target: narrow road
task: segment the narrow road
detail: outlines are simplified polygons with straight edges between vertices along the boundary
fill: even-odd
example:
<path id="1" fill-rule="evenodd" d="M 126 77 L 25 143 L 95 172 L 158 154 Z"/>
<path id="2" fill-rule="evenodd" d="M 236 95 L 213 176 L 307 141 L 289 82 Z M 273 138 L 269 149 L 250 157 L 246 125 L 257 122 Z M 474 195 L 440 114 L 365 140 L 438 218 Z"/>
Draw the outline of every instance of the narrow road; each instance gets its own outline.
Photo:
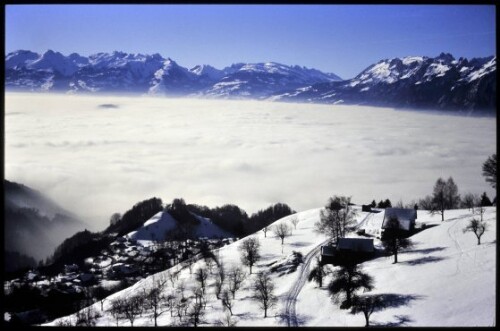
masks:
<path id="1" fill-rule="evenodd" d="M 296 304 L 297 298 L 304 285 L 307 280 L 309 272 L 309 268 L 312 261 L 315 256 L 320 252 L 321 246 L 326 245 L 329 240 L 329 238 L 318 245 L 312 250 L 304 257 L 304 263 L 302 264 L 298 278 L 292 286 L 286 297 L 285 310 L 285 316 L 287 321 L 287 325 L 294 327 L 300 326 L 298 324 L 296 312 Z M 357 229 L 366 222 L 371 215 L 370 213 L 356 226 L 356 230 Z"/>
<path id="2" fill-rule="evenodd" d="M 318 245 L 312 250 L 304 257 L 304 263 L 302 264 L 298 278 L 292 286 L 286 298 L 285 309 L 285 315 L 287 319 L 287 326 L 299 327 L 296 314 L 296 301 L 299 294 L 302 288 L 307 280 L 310 265 L 314 257 L 320 252 L 321 246 L 326 244 L 330 240 L 328 239 Z"/>

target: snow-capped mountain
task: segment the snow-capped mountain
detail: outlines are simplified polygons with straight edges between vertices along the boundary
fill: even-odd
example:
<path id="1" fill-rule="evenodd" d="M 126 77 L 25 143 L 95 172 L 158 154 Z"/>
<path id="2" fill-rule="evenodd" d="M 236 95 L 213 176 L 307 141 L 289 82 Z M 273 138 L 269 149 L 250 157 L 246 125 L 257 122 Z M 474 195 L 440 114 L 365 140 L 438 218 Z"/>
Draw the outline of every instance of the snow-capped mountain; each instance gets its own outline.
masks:
<path id="1" fill-rule="evenodd" d="M 340 81 L 340 78 L 334 74 L 326 74 L 320 71 L 297 66 L 289 66 L 273 62 L 259 63 L 247 64 L 239 63 L 223 69 L 225 75 L 211 87 L 203 91 L 204 95 L 215 97 L 227 97 L 238 96 L 260 98 L 268 96 L 279 91 L 305 86 L 319 82 L 325 82 Z"/>
<path id="2" fill-rule="evenodd" d="M 226 97 L 239 97 L 258 98 L 265 97 L 286 89 L 292 89 L 311 84 L 341 80 L 338 76 L 303 67 L 286 65 L 275 63 L 235 64 L 220 70 L 208 65 L 199 65 L 189 69 L 181 66 L 169 58 L 165 59 L 160 55 L 127 54 L 123 52 L 99 53 L 85 57 L 74 53 L 68 56 L 50 50 L 41 55 L 29 51 L 21 50 L 7 54 L 5 63 L 6 75 L 5 84 L 7 89 L 39 91 L 88 92 L 120 92 L 162 95 Z"/>
<path id="3" fill-rule="evenodd" d="M 485 58 L 476 58 L 469 60 L 463 58 L 455 59 L 452 55 L 443 53 L 434 58 L 415 56 L 383 60 L 368 67 L 352 79 L 339 82 L 322 83 L 300 88 L 273 96 L 272 100 L 302 101 L 320 103 L 368 104 L 398 107 L 438 109 L 485 110 L 494 110 L 496 106 L 496 56 Z"/>
<path id="4" fill-rule="evenodd" d="M 9 90 L 80 92 L 120 92 L 159 95 L 192 96 L 216 98 L 243 98 L 324 103 L 364 104 L 396 107 L 453 110 L 481 110 L 494 111 L 496 104 L 496 56 L 470 59 L 463 58 L 455 59 L 452 55 L 443 53 L 436 57 L 412 56 L 382 60 L 368 67 L 352 79 L 344 80 L 334 74 L 298 66 L 290 66 L 273 62 L 259 63 L 237 63 L 220 70 L 208 65 L 198 65 L 190 69 L 181 66 L 169 58 L 165 59 L 159 54 L 148 55 L 119 52 L 94 54 L 86 57 L 74 53 L 68 56 L 50 50 L 41 55 L 30 51 L 21 50 L 7 54 L 5 60 L 5 87 Z"/>

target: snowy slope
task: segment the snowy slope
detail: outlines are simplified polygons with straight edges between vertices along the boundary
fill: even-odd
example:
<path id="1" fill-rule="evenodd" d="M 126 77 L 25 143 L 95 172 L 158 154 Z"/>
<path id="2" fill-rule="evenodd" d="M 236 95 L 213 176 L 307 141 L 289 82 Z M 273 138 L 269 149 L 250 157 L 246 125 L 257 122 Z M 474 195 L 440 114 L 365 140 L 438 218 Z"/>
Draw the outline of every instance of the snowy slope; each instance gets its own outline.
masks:
<path id="1" fill-rule="evenodd" d="M 159 241 L 164 240 L 167 233 L 177 227 L 178 223 L 168 212 L 164 211 L 157 213 L 143 224 L 140 228 L 125 235 L 127 237 L 138 241 L 141 245 L 146 246 L 152 245 L 154 241 Z M 195 216 L 201 223 L 194 228 L 193 233 L 194 237 L 223 238 L 232 237 L 233 235 L 222 229 L 212 222 L 210 219 L 195 215 Z"/>
<path id="2" fill-rule="evenodd" d="M 482 244 L 478 247 L 474 234 L 461 232 L 473 215 L 467 210 L 446 211 L 444 222 L 440 223 L 440 216 L 432 216 L 424 211 L 418 211 L 418 222 L 430 225 L 436 225 L 416 234 L 412 238 L 416 246 L 410 251 L 399 255 L 399 264 L 392 264 L 392 257 L 382 257 L 363 263 L 363 269 L 375 278 L 375 289 L 371 292 L 397 295 L 406 304 L 374 313 L 371 319 L 372 325 L 447 326 L 492 326 L 495 321 L 495 296 L 496 208 L 490 207 L 484 216 L 489 228 L 482 239 Z M 301 274 L 302 267 L 300 265 L 294 273 L 271 273 L 276 286 L 275 293 L 280 300 L 265 320 L 256 302 L 251 299 L 252 293 L 250 288 L 254 275 L 246 277 L 243 288 L 237 293 L 233 313 L 238 326 L 287 326 L 287 320 L 282 315 L 293 302 L 286 300 L 293 295 L 298 297 L 295 309 L 298 325 L 315 326 L 364 326 L 363 315 L 352 315 L 333 304 L 325 287 L 320 289 L 313 283 L 303 283 L 305 273 Z M 267 271 L 274 265 L 289 262 L 292 251 L 301 252 L 307 261 L 312 260 L 315 250 L 326 238 L 313 232 L 314 224 L 318 219 L 320 208 L 295 214 L 300 220 L 291 237 L 286 237 L 283 255 L 280 241 L 269 232 L 265 238 L 262 231 L 253 235 L 261 241 L 261 258 L 252 272 Z M 221 304 L 213 294 L 214 276 L 208 280 L 208 302 L 204 325 L 214 325 L 224 314 Z M 219 248 L 218 254 L 226 268 L 239 264 L 238 242 Z M 118 297 L 128 296 L 152 284 L 152 276 L 123 291 L 112 294 L 104 304 L 104 310 L 109 309 L 111 300 Z M 186 294 L 190 295 L 195 282 L 188 269 L 177 266 L 171 269 L 180 270 L 179 278 L 186 283 Z M 159 318 L 158 325 L 175 325 L 179 320 L 166 313 Z M 368 225 L 371 214 L 359 210 L 357 217 L 360 228 Z M 98 325 L 112 326 L 116 323 L 108 313 L 98 319 Z M 134 325 L 153 325 L 148 312 L 137 319 Z M 275 222 L 289 222 L 291 215 Z M 120 320 L 120 326 L 130 325 L 126 320 Z M 195 265 L 200 266 L 205 262 L 197 261 Z M 95 303 L 95 309 L 100 310 L 99 303 Z M 380 243 L 376 238 L 375 245 L 380 247 Z M 174 270 L 167 270 L 159 274 L 165 274 Z M 47 324 L 53 326 L 57 320 Z"/>

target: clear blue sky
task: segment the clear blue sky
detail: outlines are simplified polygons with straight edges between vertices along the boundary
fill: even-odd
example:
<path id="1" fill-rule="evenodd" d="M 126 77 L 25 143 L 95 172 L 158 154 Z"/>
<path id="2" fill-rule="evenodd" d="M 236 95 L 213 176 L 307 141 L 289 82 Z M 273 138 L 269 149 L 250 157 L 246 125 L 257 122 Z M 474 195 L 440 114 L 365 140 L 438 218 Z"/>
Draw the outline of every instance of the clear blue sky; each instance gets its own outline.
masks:
<path id="1" fill-rule="evenodd" d="M 183 66 L 190 68 L 197 64 L 211 64 L 219 69 L 237 62 L 257 62 L 274 61 L 290 65 L 297 64 L 335 73 L 344 78 L 351 78 L 369 65 L 381 59 L 414 55 L 437 56 L 441 52 L 448 52 L 457 57 L 482 57 L 496 54 L 495 5 L 275 5 L 7 5 L 6 10 L 6 53 L 23 48 L 40 53 L 50 49 L 61 52 L 65 55 L 75 52 L 85 56 L 99 52 L 110 52 L 118 50 L 130 53 L 159 54 L 173 59 Z"/>

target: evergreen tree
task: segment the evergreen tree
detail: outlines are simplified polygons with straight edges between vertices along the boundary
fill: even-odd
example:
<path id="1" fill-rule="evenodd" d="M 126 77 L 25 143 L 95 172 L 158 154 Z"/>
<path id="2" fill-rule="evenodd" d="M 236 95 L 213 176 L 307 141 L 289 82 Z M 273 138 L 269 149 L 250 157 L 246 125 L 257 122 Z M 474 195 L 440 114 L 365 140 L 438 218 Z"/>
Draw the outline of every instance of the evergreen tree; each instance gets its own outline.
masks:
<path id="1" fill-rule="evenodd" d="M 483 208 L 484 207 L 492 206 L 492 203 L 486 193 L 485 191 L 481 196 L 481 200 L 480 204 Z"/>
<path id="2" fill-rule="evenodd" d="M 411 248 L 413 245 L 409 238 L 405 238 L 403 230 L 401 230 L 399 221 L 396 216 L 388 220 L 385 225 L 384 230 L 382 237 L 382 243 L 387 253 L 394 256 L 394 263 L 397 263 L 397 255 L 401 250 Z"/>
<path id="3" fill-rule="evenodd" d="M 361 289 L 368 290 L 373 290 L 373 278 L 369 275 L 362 272 L 361 268 L 354 264 L 346 264 L 333 272 L 333 278 L 328 287 L 329 292 L 332 294 L 334 300 L 337 301 L 344 299 L 341 303 L 341 309 L 345 309 L 350 308 L 352 304 L 352 300 L 355 295 L 356 291 Z"/>
<path id="4" fill-rule="evenodd" d="M 493 188 L 496 188 L 497 178 L 497 158 L 496 154 L 493 154 L 485 161 L 482 168 L 485 179 Z"/>

